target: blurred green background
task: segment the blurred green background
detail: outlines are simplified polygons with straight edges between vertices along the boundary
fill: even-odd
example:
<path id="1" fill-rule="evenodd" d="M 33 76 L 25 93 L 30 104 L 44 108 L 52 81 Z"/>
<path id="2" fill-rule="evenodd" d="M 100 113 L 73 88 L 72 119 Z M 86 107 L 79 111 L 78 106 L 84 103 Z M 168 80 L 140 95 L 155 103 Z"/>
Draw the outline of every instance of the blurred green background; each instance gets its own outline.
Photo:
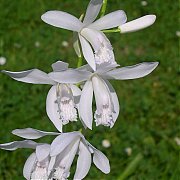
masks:
<path id="1" fill-rule="evenodd" d="M 109 0 L 107 9 L 107 13 L 118 9 L 122 9 L 127 13 L 128 21 L 147 14 L 157 14 L 157 22 L 152 26 L 144 30 L 128 34 L 107 34 L 113 46 L 117 62 L 123 66 L 127 65 L 131 65 L 145 61 L 159 61 L 161 65 L 150 75 L 141 79 L 125 81 L 111 81 L 118 94 L 121 107 L 120 115 L 113 129 L 102 127 L 94 127 L 92 131 L 87 130 L 86 137 L 90 142 L 105 153 L 109 159 L 111 164 L 111 173 L 108 175 L 103 175 L 93 164 L 88 175 L 85 179 L 104 180 L 128 179 L 131 180 L 154 180 L 159 179 L 166 180 L 176 180 L 180 179 L 180 162 L 179 158 L 180 142 L 180 121 L 178 114 L 180 103 L 180 94 L 178 94 L 179 54 L 179 41 L 180 31 L 178 15 L 179 11 L 179 5 L 177 0 L 149 0 L 145 1 L 135 0 Z M 50 26 L 41 21 L 40 16 L 48 10 L 62 10 L 70 13 L 78 17 L 84 12 L 89 1 L 85 0 L 20 0 L 16 1 L 8 0 L 0 0 L 0 56 L 6 58 L 6 64 L 0 66 L 1 70 L 4 69 L 14 71 L 19 71 L 34 68 L 38 68 L 47 72 L 51 72 L 51 64 L 57 60 L 62 60 L 70 63 L 70 67 L 76 67 L 77 63 L 77 58 L 72 46 L 72 32 Z M 0 76 L 0 143 L 21 139 L 11 135 L 11 131 L 16 128 L 24 128 L 29 127 L 49 131 L 57 131 L 51 123 L 47 117 L 45 109 L 45 99 L 50 86 L 46 85 L 35 85 L 27 84 L 15 81 L 1 73 Z M 22 174 L 22 170 L 25 160 L 32 151 L 25 149 L 21 149 L 14 152 L 7 152 L 0 149 L 0 180 L 18 180 L 23 179 Z M 65 127 L 66 131 L 77 130 L 81 127 L 73 123 Z M 111 143 L 109 148 L 103 147 L 102 142 L 105 138 Z M 51 141 L 52 139 L 47 137 L 40 140 L 40 142 Z M 127 173 L 127 169 L 133 164 L 133 168 Z"/>

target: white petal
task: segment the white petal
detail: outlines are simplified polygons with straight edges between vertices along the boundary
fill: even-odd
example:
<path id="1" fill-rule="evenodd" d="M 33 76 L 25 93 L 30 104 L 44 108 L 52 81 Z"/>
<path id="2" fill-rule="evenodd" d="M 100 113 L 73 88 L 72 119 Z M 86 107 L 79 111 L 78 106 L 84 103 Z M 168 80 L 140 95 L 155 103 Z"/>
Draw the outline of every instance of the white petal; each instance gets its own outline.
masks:
<path id="1" fill-rule="evenodd" d="M 80 105 L 79 112 L 80 110 L 79 114 L 81 119 L 84 123 L 89 129 L 92 129 L 92 122 L 93 118 L 92 111 L 92 107 L 93 91 L 92 83 L 91 81 L 87 81 L 84 86 L 82 92 L 80 100 Z"/>
<path id="2" fill-rule="evenodd" d="M 48 168 L 48 177 L 52 171 L 52 170 L 54 167 L 56 160 L 56 156 L 54 156 L 50 158 L 50 160 Z"/>
<path id="3" fill-rule="evenodd" d="M 79 38 L 81 43 L 82 50 L 84 57 L 85 58 L 87 62 L 95 72 L 96 69 L 96 65 L 95 62 L 94 55 L 93 51 L 89 43 L 85 38 L 80 35 L 79 34 Z"/>
<path id="4" fill-rule="evenodd" d="M 28 158 L 25 163 L 23 170 L 23 176 L 28 180 L 30 180 L 32 171 L 36 162 L 36 154 L 34 153 L 32 153 Z"/>
<path id="5" fill-rule="evenodd" d="M 90 65 L 88 64 L 82 66 L 78 68 L 76 69 L 78 70 L 84 70 L 85 71 L 94 72 Z"/>
<path id="6" fill-rule="evenodd" d="M 0 149 L 9 150 L 9 151 L 13 151 L 19 148 L 30 148 L 35 149 L 38 144 L 38 143 L 35 142 L 30 140 L 26 140 L 22 141 L 15 141 L 7 143 L 1 144 L 0 145 Z"/>
<path id="7" fill-rule="evenodd" d="M 106 73 L 109 77 L 108 79 L 117 79 L 121 80 L 134 79 L 140 78 L 145 76 L 149 74 L 158 66 L 158 62 L 143 62 L 145 63 L 136 64 L 138 65 L 124 67 L 116 69 L 113 70 Z"/>
<path id="8" fill-rule="evenodd" d="M 85 71 L 81 71 L 70 69 L 68 69 L 68 70 L 60 72 L 55 72 L 49 73 L 49 75 L 53 80 L 58 82 L 61 83 L 65 83 L 76 84 L 83 81 L 87 80 L 91 74 L 90 72 Z"/>
<path id="9" fill-rule="evenodd" d="M 61 122 L 58 110 L 58 106 L 56 102 L 57 99 L 56 94 L 56 86 L 52 86 L 48 93 L 46 101 L 46 111 L 49 118 L 55 126 L 61 133 L 62 131 L 62 120 Z"/>
<path id="10" fill-rule="evenodd" d="M 120 109 L 119 101 L 116 93 L 113 87 L 109 82 L 110 81 L 105 80 L 107 81 L 105 81 L 109 89 L 111 94 L 111 98 L 113 105 L 114 111 L 112 115 L 113 115 L 113 118 L 114 124 L 112 124 L 111 129 L 113 127 L 119 115 Z"/>
<path id="11" fill-rule="evenodd" d="M 54 72 L 63 71 L 68 69 L 69 64 L 61 61 L 58 61 L 52 64 L 52 68 Z"/>
<path id="12" fill-rule="evenodd" d="M 81 51 L 79 41 L 78 33 L 77 32 L 73 32 L 73 46 L 76 53 L 78 57 L 81 57 Z"/>
<path id="13" fill-rule="evenodd" d="M 64 164 L 65 163 L 65 171 L 70 171 L 70 168 L 72 164 L 78 149 L 79 145 L 80 139 L 77 139 L 72 145 L 71 149 L 69 149 L 71 150 L 66 152 L 66 156 L 63 161 L 64 161 L 64 162 L 60 162 Z"/>
<path id="14" fill-rule="evenodd" d="M 48 132 L 42 131 L 35 129 L 30 128 L 27 128 L 23 129 L 16 129 L 12 131 L 12 134 L 16 135 L 23 138 L 30 139 L 36 139 L 49 135 L 59 135 L 59 133 L 53 132 Z"/>
<path id="15" fill-rule="evenodd" d="M 3 70 L 2 72 L 8 75 L 12 78 L 18 81 L 29 83 L 38 84 L 54 84 L 54 81 L 50 79 L 48 75 L 44 72 L 40 70 L 36 69 L 32 69 L 32 70 L 23 71 L 19 72 L 15 72 L 7 71 Z"/>
<path id="16" fill-rule="evenodd" d="M 71 83 L 70 87 L 72 91 L 74 97 L 75 96 L 80 96 L 81 94 L 81 92 L 80 87 L 79 89 L 76 85 L 72 85 Z"/>
<path id="17" fill-rule="evenodd" d="M 39 163 L 40 162 L 41 162 L 45 160 L 50 154 L 50 145 L 48 144 L 41 144 L 43 145 L 38 145 L 36 148 L 36 155 Z"/>
<path id="18" fill-rule="evenodd" d="M 87 25 L 88 24 L 92 23 L 96 18 L 98 15 L 102 5 L 103 1 L 104 0 L 91 0 L 86 11 L 86 14 L 84 18 L 83 23 Z"/>
<path id="19" fill-rule="evenodd" d="M 73 132 L 69 133 L 63 133 L 54 139 L 54 140 L 51 145 L 51 156 L 55 156 L 62 152 L 71 142 L 75 142 L 76 140 L 80 138 L 80 133 L 78 132 Z"/>
<path id="20" fill-rule="evenodd" d="M 97 150 L 94 149 L 93 161 L 97 168 L 99 169 L 106 174 L 108 174 L 110 171 L 110 167 L 108 158 L 104 155 L 101 151 Z"/>
<path id="21" fill-rule="evenodd" d="M 136 31 L 146 28 L 150 26 L 155 22 L 156 18 L 156 16 L 154 15 L 148 15 L 144 16 L 140 18 L 134 20 L 126 23 L 120 26 L 119 29 L 120 27 L 120 32 L 123 33 L 133 32 Z"/>
<path id="22" fill-rule="evenodd" d="M 117 27 L 125 23 L 127 19 L 125 12 L 121 10 L 119 10 L 108 14 L 101 18 L 96 21 L 88 26 L 88 28 L 90 28 L 98 30 L 103 30 L 112 28 Z"/>
<path id="23" fill-rule="evenodd" d="M 85 177 L 88 173 L 91 166 L 91 154 L 86 145 L 85 145 L 81 142 L 80 141 L 79 150 L 79 156 L 77 162 L 77 166 L 76 171 L 74 177 L 74 179 L 84 179 Z"/>
<path id="24" fill-rule="evenodd" d="M 80 31 L 83 24 L 80 20 L 73 16 L 65 12 L 59 11 L 49 11 L 47 12 L 41 16 L 41 19 L 48 24 L 52 25 L 53 26 L 69 30 L 76 31 Z"/>

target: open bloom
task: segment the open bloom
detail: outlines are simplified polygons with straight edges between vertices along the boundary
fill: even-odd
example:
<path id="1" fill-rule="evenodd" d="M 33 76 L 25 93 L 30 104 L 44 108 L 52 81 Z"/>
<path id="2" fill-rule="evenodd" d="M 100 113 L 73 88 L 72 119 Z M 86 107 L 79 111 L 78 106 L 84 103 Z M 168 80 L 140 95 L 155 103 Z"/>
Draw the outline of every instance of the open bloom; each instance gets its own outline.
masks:
<path id="1" fill-rule="evenodd" d="M 129 66 L 120 68 L 116 68 L 117 66 L 102 65 L 97 67 L 97 71 L 93 71 L 90 66 L 86 65 L 73 72 L 74 76 L 78 77 L 77 71 L 84 72 L 87 76 L 87 72 L 91 72 L 87 78 L 83 88 L 80 100 L 79 109 L 79 114 L 81 119 L 88 128 L 92 130 L 92 119 L 93 121 L 92 106 L 93 92 L 94 92 L 96 103 L 96 110 L 94 114 L 95 121 L 97 126 L 100 125 L 108 126 L 112 128 L 118 116 L 119 112 L 119 104 L 117 96 L 114 89 L 111 85 L 108 80 L 111 79 L 124 80 L 131 79 L 135 79 L 143 77 L 151 73 L 157 66 L 159 62 L 145 62 L 133 66 Z M 55 72 L 48 74 L 52 79 L 58 82 L 62 82 L 63 78 L 61 72 Z M 71 78 L 68 74 L 64 73 L 64 76 L 66 76 L 66 80 L 68 83 L 68 76 L 71 83 Z M 80 78 L 75 82 L 74 80 L 73 83 L 77 83 L 84 80 Z"/>
<path id="2" fill-rule="evenodd" d="M 147 27 L 153 24 L 156 18 L 156 15 L 148 15 L 133 21 L 126 23 L 127 19 L 126 15 L 124 11 L 120 10 L 115 11 L 104 16 L 97 20 L 96 19 L 102 6 L 103 0 L 91 0 L 87 8 L 84 18 L 82 22 L 75 17 L 65 12 L 61 11 L 49 11 L 42 15 L 42 20 L 48 24 L 57 27 L 69 30 L 76 32 L 74 36 L 74 46 L 76 53 L 80 56 L 79 40 L 81 45 L 83 54 L 86 60 L 93 70 L 96 70 L 96 66 L 105 63 L 116 64 L 114 56 L 113 49 L 110 42 L 102 31 L 105 30 L 117 27 L 119 28 L 121 33 L 136 31 Z"/>
<path id="3" fill-rule="evenodd" d="M 79 41 L 80 41 L 82 49 L 83 54 L 85 58 L 88 63 L 92 68 L 92 69 L 96 70 L 96 64 L 104 64 L 102 63 L 116 64 L 114 57 L 113 49 L 110 42 L 105 35 L 101 30 L 109 29 L 110 28 L 117 27 L 126 22 L 126 16 L 124 12 L 125 11 L 119 10 L 111 13 L 104 16 L 97 20 L 96 19 L 102 6 L 103 0 L 91 0 L 87 8 L 84 18 L 82 22 L 80 20 L 73 16 L 65 12 L 59 11 L 49 11 L 42 15 L 42 20 L 47 23 L 56 27 L 62 28 L 73 31 L 77 32 L 74 44 L 75 49 L 78 55 L 79 55 L 80 50 L 79 49 Z M 93 46 L 93 51 L 92 49 Z"/>
<path id="4" fill-rule="evenodd" d="M 26 140 L 22 141 L 16 141 L 8 143 L 2 144 L 0 144 L 0 148 L 3 149 L 12 151 L 17 149 L 20 148 L 28 148 L 35 149 L 35 153 L 34 151 L 28 158 L 25 164 L 23 169 L 23 173 L 24 177 L 28 180 L 38 180 L 36 179 L 43 180 L 48 180 L 48 169 L 50 158 L 50 145 L 48 144 L 43 144 L 37 143 L 33 141 L 29 140 Z"/>
<path id="5" fill-rule="evenodd" d="M 52 86 L 48 93 L 46 101 L 46 110 L 48 115 L 50 119 L 54 124 L 58 130 L 62 132 L 62 126 L 68 123 L 73 121 L 77 121 L 77 108 L 81 91 L 78 87 L 72 84 L 62 83 L 57 82 L 51 79 L 48 75 L 48 74 L 38 69 L 32 69 L 27 71 L 15 72 L 7 71 L 3 70 L 2 72 L 8 75 L 12 78 L 18 81 L 29 83 L 38 84 L 48 84 L 52 85 Z M 71 72 L 68 68 L 68 64 L 61 61 L 57 61 L 56 63 L 52 64 L 53 71 L 56 72 Z M 64 77 L 65 81 L 66 77 Z"/>
<path id="6" fill-rule="evenodd" d="M 46 180 L 49 179 L 65 180 L 69 177 L 70 173 L 70 169 L 74 159 L 76 155 L 78 155 L 77 164 L 75 173 L 74 178 L 79 180 L 84 178 L 88 173 L 92 163 L 91 154 L 93 154 L 93 161 L 97 168 L 106 174 L 110 172 L 110 168 L 109 161 L 105 155 L 90 144 L 84 137 L 80 132 L 61 133 L 51 132 L 46 132 L 30 128 L 26 129 L 17 129 L 13 131 L 13 135 L 14 134 L 23 138 L 30 139 L 37 139 L 44 136 L 51 135 L 58 135 L 53 141 L 51 145 L 45 144 L 36 143 L 33 141 L 29 140 L 12 142 L 4 144 L 0 144 L 1 149 L 11 150 L 15 150 L 18 148 L 29 148 L 36 149 L 36 152 L 31 155 L 27 160 L 24 167 L 23 173 L 25 178 L 29 180 L 38 179 Z"/>

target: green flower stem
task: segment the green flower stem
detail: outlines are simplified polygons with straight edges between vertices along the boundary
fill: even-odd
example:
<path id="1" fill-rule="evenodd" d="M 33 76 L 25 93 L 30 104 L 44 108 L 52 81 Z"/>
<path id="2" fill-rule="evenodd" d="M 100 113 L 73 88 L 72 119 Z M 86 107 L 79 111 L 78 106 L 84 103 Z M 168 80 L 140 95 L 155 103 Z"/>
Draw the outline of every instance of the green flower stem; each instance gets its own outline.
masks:
<path id="1" fill-rule="evenodd" d="M 143 158 L 143 155 L 140 153 L 138 154 L 137 155 L 130 163 L 126 168 L 124 172 L 118 177 L 118 180 L 123 180 L 127 179 L 127 177 L 133 173 L 136 169 L 140 162 Z"/>
<path id="2" fill-rule="evenodd" d="M 83 62 L 82 54 L 79 58 L 78 56 L 78 61 L 77 68 L 81 67 Z"/>
<path id="3" fill-rule="evenodd" d="M 101 10 L 101 11 L 100 15 L 101 13 L 100 17 L 103 17 L 105 14 L 107 6 L 107 1 L 109 0 L 103 0 L 103 4 Z"/>
<path id="4" fill-rule="evenodd" d="M 118 28 L 116 29 L 103 30 L 102 32 L 107 33 L 116 33 L 116 32 L 120 33 L 122 31 Z"/>

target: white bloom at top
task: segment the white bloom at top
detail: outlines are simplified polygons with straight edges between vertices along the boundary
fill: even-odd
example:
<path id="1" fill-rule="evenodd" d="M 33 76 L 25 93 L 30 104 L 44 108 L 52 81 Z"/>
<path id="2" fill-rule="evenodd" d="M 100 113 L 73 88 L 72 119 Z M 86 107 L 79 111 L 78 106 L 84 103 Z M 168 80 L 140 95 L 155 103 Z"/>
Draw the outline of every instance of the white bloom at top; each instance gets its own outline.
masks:
<path id="1" fill-rule="evenodd" d="M 117 68 L 116 69 L 117 65 L 110 66 L 105 64 L 97 67 L 97 71 L 94 72 L 88 64 L 76 70 L 72 71 L 71 76 L 67 73 L 63 73 L 64 76 L 62 76 L 62 72 L 53 72 L 48 75 L 54 80 L 58 82 L 63 82 L 63 78 L 66 77 L 66 82 L 72 82 L 72 76 L 76 76 L 80 73 L 85 73 L 87 76 L 87 72 L 91 72 L 87 78 L 83 87 L 82 93 L 80 98 L 79 109 L 79 114 L 82 122 L 90 129 L 92 129 L 92 125 L 93 117 L 92 108 L 93 92 L 94 92 L 96 104 L 96 110 L 94 114 L 95 121 L 97 126 L 100 125 L 108 126 L 112 128 L 119 115 L 119 109 L 120 109 L 117 95 L 114 89 L 111 85 L 108 80 L 111 79 L 124 80 L 131 79 L 135 79 L 143 77 L 151 73 L 157 66 L 159 62 L 146 62 L 132 66 Z M 85 76 L 81 76 L 84 77 L 73 83 L 78 83 L 84 81 Z"/>
<path id="2" fill-rule="evenodd" d="M 83 179 L 87 174 L 91 166 L 92 160 L 96 167 L 106 174 L 110 172 L 110 168 L 109 161 L 105 155 L 90 144 L 84 137 L 80 132 L 61 133 L 51 132 L 46 132 L 30 128 L 25 129 L 17 129 L 13 131 L 13 134 L 28 139 L 37 139 L 44 136 L 51 135 L 58 135 L 51 144 L 52 145 L 36 143 L 33 141 L 29 140 L 12 142 L 4 144 L 0 144 L 1 149 L 11 150 L 15 150 L 18 148 L 29 148 L 36 149 L 36 152 L 31 155 L 26 162 L 24 168 L 23 173 L 25 178 L 29 180 L 38 179 L 46 180 L 49 179 L 65 180 L 69 177 L 70 173 L 70 169 L 74 159 L 76 155 L 78 155 L 77 162 L 76 170 L 75 172 L 74 179 L 79 180 Z M 93 158 L 90 156 L 93 155 Z"/>
<path id="3" fill-rule="evenodd" d="M 32 69 L 27 71 L 15 72 L 7 71 L 3 70 L 2 72 L 8 75 L 12 78 L 18 81 L 29 83 L 38 84 L 48 84 L 52 85 L 52 86 L 48 93 L 46 101 L 46 108 L 47 114 L 58 130 L 62 132 L 62 126 L 65 125 L 71 121 L 77 121 L 77 110 L 80 97 L 81 91 L 77 86 L 73 85 L 73 83 L 64 83 L 64 81 L 67 78 L 63 75 L 62 75 L 64 80 L 63 79 L 63 83 L 60 83 L 53 80 L 48 76 L 48 74 L 38 69 Z M 57 61 L 56 63 L 52 64 L 53 72 L 58 72 L 71 74 L 71 69 L 68 69 L 68 64 L 61 61 Z M 72 80 L 78 78 L 78 75 L 82 78 L 82 74 L 78 74 L 76 77 L 72 76 Z M 86 79 L 86 76 L 83 77 Z M 86 74 L 89 75 L 89 73 Z"/>
<path id="4" fill-rule="evenodd" d="M 59 11 L 49 11 L 42 15 L 41 17 L 44 22 L 53 26 L 69 30 L 76 32 L 74 36 L 75 38 L 74 45 L 76 53 L 80 56 L 79 40 L 80 41 L 82 49 L 83 54 L 86 60 L 93 70 L 96 70 L 96 64 L 104 64 L 102 63 L 116 64 L 114 56 L 113 49 L 110 42 L 105 35 L 101 30 L 109 29 L 112 28 L 117 27 L 125 23 L 127 19 L 124 11 L 120 10 L 115 11 L 104 16 L 97 20 L 96 19 L 100 11 L 103 1 L 104 0 L 91 0 L 87 8 L 84 18 L 82 22 L 77 18 L 65 12 Z"/>
<path id="5" fill-rule="evenodd" d="M 156 18 L 156 16 L 154 15 L 146 15 L 144 16 L 139 18 L 126 23 L 121 25 L 120 27 L 119 25 L 120 33 L 124 33 L 133 32 L 146 28 L 150 26 L 155 22 Z"/>

